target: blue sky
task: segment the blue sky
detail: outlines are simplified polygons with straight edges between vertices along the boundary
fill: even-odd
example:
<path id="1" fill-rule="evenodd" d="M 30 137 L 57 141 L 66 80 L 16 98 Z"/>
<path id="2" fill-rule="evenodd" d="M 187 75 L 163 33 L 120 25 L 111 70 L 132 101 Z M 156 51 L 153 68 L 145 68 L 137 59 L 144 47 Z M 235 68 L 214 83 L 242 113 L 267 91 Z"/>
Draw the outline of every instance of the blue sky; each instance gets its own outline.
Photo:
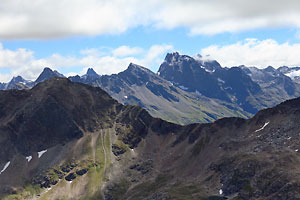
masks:
<path id="1" fill-rule="evenodd" d="M 100 74 L 106 74 L 117 73 L 126 69 L 130 62 L 142 65 L 156 72 L 166 53 L 176 51 L 193 56 L 197 54 L 210 55 L 208 59 L 216 59 L 224 66 L 230 67 L 240 65 L 256 66 L 262 68 L 270 65 L 277 67 L 284 65 L 295 66 L 300 66 L 300 3 L 295 0 L 262 0 L 258 1 L 232 0 L 225 1 L 217 0 L 208 1 L 200 0 L 165 0 L 161 1 L 155 0 L 142 2 L 135 0 L 78 0 L 74 1 L 68 0 L 30 0 L 26 1 L 4 0 L 0 7 L 0 81 L 8 81 L 12 76 L 21 75 L 28 79 L 35 79 L 44 67 L 50 67 L 58 70 L 66 75 L 83 74 L 88 67 L 92 67 Z"/>

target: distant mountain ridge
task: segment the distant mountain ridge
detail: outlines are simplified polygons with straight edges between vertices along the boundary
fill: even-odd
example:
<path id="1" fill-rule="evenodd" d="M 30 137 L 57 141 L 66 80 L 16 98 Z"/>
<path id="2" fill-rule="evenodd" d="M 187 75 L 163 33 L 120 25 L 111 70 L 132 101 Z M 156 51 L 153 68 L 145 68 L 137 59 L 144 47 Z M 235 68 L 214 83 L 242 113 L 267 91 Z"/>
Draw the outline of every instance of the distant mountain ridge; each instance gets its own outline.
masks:
<path id="1" fill-rule="evenodd" d="M 235 67 L 229 68 L 222 68 L 217 61 L 197 60 L 191 57 L 183 55 L 177 53 L 167 54 L 165 61 L 161 65 L 158 72 L 161 77 L 172 82 L 176 85 L 183 88 L 187 91 L 194 92 L 198 92 L 205 96 L 218 99 L 232 103 L 236 103 L 246 111 L 252 113 L 257 112 L 257 109 L 251 107 L 245 98 L 261 93 L 261 89 L 257 83 L 256 83 L 240 69 Z"/>
<path id="2" fill-rule="evenodd" d="M 208 60 L 199 55 L 193 57 L 186 55 L 181 55 L 177 52 L 167 54 L 157 73 L 154 73 L 150 70 L 141 66 L 131 63 L 126 70 L 117 74 L 107 75 L 98 75 L 92 68 L 88 68 L 87 73 L 81 76 L 77 75 L 68 78 L 75 82 L 79 82 L 102 88 L 121 103 L 132 105 L 138 105 L 144 108 L 154 116 L 163 118 L 163 119 L 183 124 L 198 122 L 210 122 L 222 117 L 240 116 L 248 118 L 254 114 L 259 110 L 267 107 L 271 107 L 285 100 L 300 96 L 300 85 L 297 80 L 297 76 L 289 77 L 291 73 L 296 73 L 300 68 L 293 68 L 283 67 L 276 69 L 269 67 L 265 69 L 260 69 L 253 67 L 238 66 L 240 67 L 223 68 L 216 60 Z M 36 81 L 32 82 L 27 81 L 20 77 L 14 79 L 7 84 L 0 84 L 1 89 L 26 89 L 30 88 L 38 83 L 53 77 L 64 77 L 63 75 L 46 67 Z"/>

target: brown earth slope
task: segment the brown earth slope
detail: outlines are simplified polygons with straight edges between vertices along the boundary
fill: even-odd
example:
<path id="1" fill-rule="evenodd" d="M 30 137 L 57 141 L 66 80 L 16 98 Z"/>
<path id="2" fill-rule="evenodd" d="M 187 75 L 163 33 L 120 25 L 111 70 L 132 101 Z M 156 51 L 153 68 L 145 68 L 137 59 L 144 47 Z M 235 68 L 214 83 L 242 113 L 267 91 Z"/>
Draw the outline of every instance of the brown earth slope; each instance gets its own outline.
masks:
<path id="1" fill-rule="evenodd" d="M 145 110 L 137 106 L 124 106 L 115 101 L 103 90 L 79 83 L 75 83 L 63 78 L 54 78 L 39 84 L 30 90 L 24 91 L 9 90 L 0 92 L 0 183 L 1 199 L 204 199 L 300 199 L 299 165 L 300 161 L 298 150 L 300 143 L 299 133 L 300 99 L 291 100 L 270 109 L 262 110 L 250 120 L 238 118 L 225 118 L 209 124 L 194 124 L 182 126 L 151 117 Z"/>

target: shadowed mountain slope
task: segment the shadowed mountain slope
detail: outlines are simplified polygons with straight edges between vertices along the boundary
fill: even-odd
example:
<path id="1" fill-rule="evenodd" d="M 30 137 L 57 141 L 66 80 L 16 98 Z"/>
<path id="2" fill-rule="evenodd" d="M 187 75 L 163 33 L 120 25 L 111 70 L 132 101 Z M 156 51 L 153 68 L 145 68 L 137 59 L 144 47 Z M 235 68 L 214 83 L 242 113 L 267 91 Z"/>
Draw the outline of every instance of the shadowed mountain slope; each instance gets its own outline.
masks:
<path id="1" fill-rule="evenodd" d="M 203 199 L 298 199 L 300 195 L 299 171 L 300 161 L 299 147 L 300 143 L 299 132 L 300 99 L 289 100 L 273 108 L 260 111 L 252 119 L 230 118 L 219 119 L 213 123 L 180 126 L 151 116 L 139 106 L 125 106 L 120 104 L 99 88 L 77 83 L 61 78 L 53 78 L 37 85 L 32 90 L 9 90 L 0 92 L 0 143 L 2 150 L 0 156 L 0 183 L 1 199 Z"/>
<path id="2" fill-rule="evenodd" d="M 169 121 L 183 124 L 187 124 L 193 122 L 209 122 L 224 117 L 237 116 L 249 118 L 249 113 L 230 103 L 227 103 L 223 101 L 206 97 L 196 92 L 187 92 L 173 85 L 171 82 L 167 81 L 144 67 L 134 64 L 130 64 L 126 70 L 117 74 L 98 76 L 87 74 L 80 77 L 79 76 L 69 77 L 69 79 L 76 82 L 80 82 L 95 86 L 100 87 L 106 91 L 114 98 L 126 105 L 137 105 L 146 109 L 152 116 L 162 118 Z"/>

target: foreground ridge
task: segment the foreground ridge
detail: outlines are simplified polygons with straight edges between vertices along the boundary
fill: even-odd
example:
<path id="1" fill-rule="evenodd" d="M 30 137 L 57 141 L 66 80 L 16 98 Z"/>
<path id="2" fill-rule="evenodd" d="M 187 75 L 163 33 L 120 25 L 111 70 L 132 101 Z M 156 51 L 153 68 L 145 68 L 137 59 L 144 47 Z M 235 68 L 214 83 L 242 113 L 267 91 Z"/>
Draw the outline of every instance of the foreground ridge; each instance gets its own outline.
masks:
<path id="1" fill-rule="evenodd" d="M 221 119 L 211 123 L 182 126 L 151 117 L 146 111 L 138 106 L 123 106 L 99 88 L 73 82 L 64 78 L 53 78 L 38 84 L 30 90 L 9 90 L 0 92 L 0 121 L 1 137 L 0 144 L 3 150 L 0 156 L 0 187 L 1 199 L 19 198 L 28 199 L 36 198 L 53 199 L 63 198 L 68 199 L 146 199 L 150 198 L 161 199 L 257 199 L 295 199 L 299 197 L 300 186 L 298 182 L 299 158 L 298 150 L 300 143 L 298 131 L 299 127 L 300 99 L 289 100 L 275 107 L 260 111 L 252 118 L 248 120 L 234 117 Z"/>

